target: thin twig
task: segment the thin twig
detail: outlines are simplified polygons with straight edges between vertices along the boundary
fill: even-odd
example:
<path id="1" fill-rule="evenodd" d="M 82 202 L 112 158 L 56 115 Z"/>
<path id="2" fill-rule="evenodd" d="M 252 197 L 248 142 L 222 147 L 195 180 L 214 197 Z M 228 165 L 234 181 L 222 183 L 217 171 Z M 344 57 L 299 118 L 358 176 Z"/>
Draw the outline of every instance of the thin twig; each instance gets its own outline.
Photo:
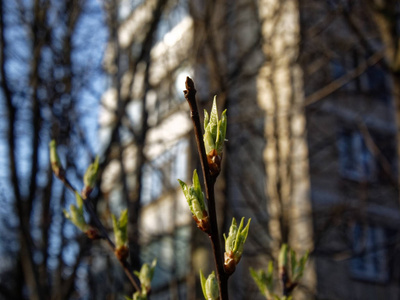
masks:
<path id="1" fill-rule="evenodd" d="M 94 208 L 91 203 L 89 198 L 83 200 L 86 209 L 90 216 L 94 224 L 100 233 L 100 237 L 105 240 L 111 249 L 114 254 L 116 249 L 115 245 L 110 238 L 107 231 L 95 212 Z M 126 259 L 117 259 L 120 263 L 124 270 L 126 275 L 136 291 L 141 291 L 139 281 L 134 274 L 131 266 Z M 62 181 L 68 189 L 70 189 L 73 193 L 78 192 L 72 185 L 66 177 Z"/>
<path id="2" fill-rule="evenodd" d="M 209 169 L 203 139 L 200 120 L 195 97 L 196 91 L 193 80 L 187 76 L 185 84 L 187 88 L 184 91 L 184 95 L 190 107 L 191 114 L 191 118 L 193 122 L 195 135 L 202 168 L 205 186 L 205 189 L 211 226 L 211 232 L 209 236 L 212 246 L 215 264 L 217 269 L 217 281 L 218 281 L 220 300 L 228 300 L 228 293 L 227 284 L 229 276 L 225 273 L 223 265 L 224 264 L 223 255 L 221 250 L 215 205 L 214 188 L 216 177 L 211 175 Z"/>
<path id="3" fill-rule="evenodd" d="M 334 92 L 352 80 L 358 77 L 366 71 L 370 67 L 380 62 L 384 57 L 384 50 L 380 50 L 371 55 L 370 57 L 361 63 L 354 69 L 326 85 L 312 94 L 306 97 L 304 101 L 304 105 L 307 106 L 312 104 L 326 97 Z"/>

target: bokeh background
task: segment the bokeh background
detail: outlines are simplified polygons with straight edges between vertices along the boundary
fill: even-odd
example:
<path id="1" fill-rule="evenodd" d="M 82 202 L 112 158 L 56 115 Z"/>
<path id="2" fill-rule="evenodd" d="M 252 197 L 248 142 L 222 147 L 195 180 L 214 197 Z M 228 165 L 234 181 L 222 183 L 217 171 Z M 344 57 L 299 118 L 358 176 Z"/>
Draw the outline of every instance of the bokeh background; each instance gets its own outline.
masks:
<path id="1" fill-rule="evenodd" d="M 400 0 L 226 0 L 204 1 L 176 0 L 0 0 L 0 299 L 121 299 L 132 294 L 133 290 L 114 256 L 102 241 L 90 241 L 63 217 L 62 209 L 75 202 L 74 196 L 52 174 L 49 162 L 48 142 L 56 138 L 60 156 L 72 184 L 80 189 L 84 172 L 96 155 L 100 156 L 100 174 L 91 200 L 101 220 L 112 234 L 111 213 L 118 214 L 127 207 L 129 212 L 130 262 L 137 271 L 143 263 L 158 259 L 151 299 L 203 299 L 197 271 L 208 274 L 215 269 L 207 236 L 196 228 L 177 180 L 190 181 L 194 168 L 200 169 L 188 106 L 183 97 L 186 75 L 194 79 L 200 111 L 210 108 L 215 94 L 220 110 L 227 109 L 228 127 L 223 157 L 223 169 L 217 181 L 216 198 L 220 233 L 227 232 L 233 217 L 253 218 L 243 257 L 229 284 L 231 299 L 263 299 L 249 273 L 249 268 L 266 269 L 269 260 L 276 261 L 280 244 L 287 243 L 300 254 L 311 251 L 305 275 L 295 294 L 295 299 L 357 300 L 400 299 L 399 230 L 400 226 L 398 161 L 400 147 Z"/>

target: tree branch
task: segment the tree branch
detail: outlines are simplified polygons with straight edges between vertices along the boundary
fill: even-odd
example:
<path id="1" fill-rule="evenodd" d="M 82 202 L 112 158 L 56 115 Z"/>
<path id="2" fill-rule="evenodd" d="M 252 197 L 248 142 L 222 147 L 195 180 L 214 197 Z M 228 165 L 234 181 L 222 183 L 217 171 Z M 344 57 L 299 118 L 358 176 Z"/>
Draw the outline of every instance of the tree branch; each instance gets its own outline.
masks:
<path id="1" fill-rule="evenodd" d="M 220 300 L 228 300 L 228 291 L 227 284 L 229 276 L 225 273 L 223 265 L 224 265 L 223 254 L 221 250 L 215 205 L 214 187 L 216 179 L 216 176 L 211 176 L 206 155 L 198 110 L 195 97 L 196 91 L 193 80 L 187 76 L 185 83 L 186 87 L 184 91 L 184 95 L 190 107 L 191 114 L 191 118 L 193 122 L 198 151 L 200 158 L 203 174 L 205 186 L 206 198 L 207 198 L 210 221 L 211 229 L 209 236 L 212 246 L 215 264 L 217 269 L 217 279 L 219 287 Z"/>
<path id="2" fill-rule="evenodd" d="M 114 254 L 116 249 L 115 245 L 110 238 L 107 231 L 95 212 L 93 205 L 91 203 L 89 198 L 83 200 L 86 209 L 90 216 L 95 226 L 100 232 L 100 237 L 105 240 L 111 249 Z M 126 259 L 117 259 L 120 263 L 124 270 L 126 275 L 136 291 L 141 291 L 140 286 L 139 280 L 137 278 L 134 274 L 131 266 Z M 66 186 L 69 189 L 74 193 L 77 191 L 65 177 L 63 181 Z"/>
<path id="3" fill-rule="evenodd" d="M 384 58 L 384 50 L 376 52 L 368 58 L 368 59 L 361 63 L 354 69 L 328 84 L 305 98 L 304 105 L 307 106 L 319 101 L 339 89 L 346 84 L 352 80 L 358 77 L 366 71 L 370 67 L 376 64 Z"/>

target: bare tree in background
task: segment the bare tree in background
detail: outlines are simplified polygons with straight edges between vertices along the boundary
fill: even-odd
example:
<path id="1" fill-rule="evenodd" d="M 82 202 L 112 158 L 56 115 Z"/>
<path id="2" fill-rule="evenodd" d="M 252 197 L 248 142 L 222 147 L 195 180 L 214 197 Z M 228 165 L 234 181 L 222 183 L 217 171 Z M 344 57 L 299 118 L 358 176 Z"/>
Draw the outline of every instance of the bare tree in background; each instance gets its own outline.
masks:
<path id="1" fill-rule="evenodd" d="M 363 252 L 353 253 L 351 230 L 356 222 L 370 220 L 367 212 L 379 206 L 380 217 L 374 216 L 373 222 L 380 225 L 383 219 L 391 220 L 384 209 L 397 208 L 393 203 L 394 190 L 385 184 L 351 178 L 348 173 L 339 170 L 341 152 L 337 144 L 342 135 L 347 138 L 350 130 L 360 132 L 368 150 L 378 157 L 382 172 L 392 183 L 395 175 L 390 157 L 392 134 L 379 139 L 366 117 L 374 113 L 388 112 L 376 101 L 383 88 L 362 90 L 384 67 L 381 35 L 395 90 L 397 86 L 398 1 L 369 1 L 380 34 L 371 24 L 369 15 L 352 1 L 287 0 L 283 1 L 195 1 L 161 0 L 138 1 L 108 0 L 100 8 L 90 0 L 70 1 L 0 1 L 1 113 L 5 116 L 0 122 L 5 148 L 1 147 L 1 164 L 7 166 L 3 174 L 0 197 L 1 233 L 0 260 L 15 258 L 8 269 L 1 270 L 0 298 L 35 299 L 115 298 L 132 292 L 108 252 L 98 243 L 79 238 L 71 225 L 62 216 L 62 209 L 72 201 L 72 195 L 52 180 L 46 149 L 50 138 L 56 138 L 67 167 L 67 173 L 78 187 L 85 168 L 98 149 L 101 156 L 101 173 L 99 185 L 92 200 L 105 224 L 109 225 L 110 211 L 118 215 L 120 207 L 129 207 L 130 260 L 137 271 L 145 259 L 159 258 L 155 279 L 154 299 L 195 299 L 201 292 L 196 278 L 199 268 L 210 271 L 208 239 L 196 231 L 192 220 L 180 220 L 191 213 L 177 202 L 176 164 L 198 164 L 190 155 L 194 148 L 189 129 L 168 140 L 173 131 L 168 125 L 169 120 L 179 121 L 175 127 L 185 127 L 189 117 L 182 93 L 175 85 L 183 84 L 186 75 L 194 75 L 200 109 L 209 108 L 213 96 L 217 95 L 219 106 L 228 109 L 228 131 L 223 170 L 217 185 L 217 198 L 220 232 L 226 232 L 232 216 L 252 217 L 250 233 L 243 258 L 230 282 L 233 299 L 247 299 L 260 296 L 248 273 L 248 266 L 266 266 L 281 242 L 297 243 L 293 248 L 309 248 L 313 233 L 315 246 L 314 257 L 322 258 L 317 265 L 317 277 L 337 279 L 339 289 L 353 292 L 364 285 L 349 276 L 345 264 L 347 260 L 363 256 Z M 302 288 L 309 295 L 336 293 L 324 285 L 315 291 L 311 279 Z M 105 47 L 103 65 L 110 81 L 97 81 L 103 45 Z M 94 140 L 96 119 L 90 117 L 100 105 L 100 138 Z M 108 40 L 96 38 L 102 30 L 108 33 Z M 396 240 L 388 240 L 385 249 L 392 249 Z M 354 98 L 363 105 L 348 107 Z M 327 241 L 340 241 L 340 246 L 332 247 Z M 381 288 L 370 285 L 370 295 Z M 311 202 L 314 214 L 308 214 Z M 93 25 L 90 18 L 100 20 Z M 98 141 L 100 150 L 92 145 Z"/>
<path id="2" fill-rule="evenodd" d="M 0 39 L 1 91 L 3 140 L 5 146 L 2 150 L 3 156 L 2 200 L 8 204 L 1 215 L 2 233 L 5 241 L 11 237 L 12 243 L 0 245 L 5 254 L 1 259 L 10 261 L 13 267 L 9 270 L 2 270 L 2 278 L 8 278 L 0 283 L 0 298 L 11 299 L 69 299 L 75 290 L 77 271 L 81 264 L 81 259 L 87 249 L 87 243 L 76 237 L 71 227 L 67 226 L 62 216 L 62 209 L 73 197 L 54 181 L 48 159 L 47 145 L 51 138 L 57 139 L 59 144 L 71 150 L 65 152 L 67 172 L 72 177 L 81 178 L 86 166 L 81 165 L 88 162 L 93 152 L 84 122 L 96 116 L 88 114 L 88 106 L 99 96 L 93 92 L 100 73 L 99 64 L 102 52 L 84 53 L 93 42 L 89 35 L 90 27 L 87 19 L 82 18 L 82 14 L 100 19 L 99 10 L 91 1 L 71 1 L 65 2 L 47 0 L 39 1 L 0 1 Z M 78 152 L 83 160 L 77 160 Z"/>

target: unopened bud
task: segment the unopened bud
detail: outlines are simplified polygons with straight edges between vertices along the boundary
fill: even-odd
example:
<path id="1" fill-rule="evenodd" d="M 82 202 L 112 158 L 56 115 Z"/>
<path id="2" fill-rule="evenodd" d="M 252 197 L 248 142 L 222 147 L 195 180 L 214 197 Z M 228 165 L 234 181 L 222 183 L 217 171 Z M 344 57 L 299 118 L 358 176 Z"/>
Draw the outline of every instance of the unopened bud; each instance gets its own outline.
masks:
<path id="1" fill-rule="evenodd" d="M 278 259 L 278 263 L 279 269 L 281 274 L 285 272 L 287 272 L 288 260 L 288 245 L 286 244 L 282 244 L 279 255 Z"/>
<path id="2" fill-rule="evenodd" d="M 96 181 L 98 172 L 99 164 L 99 158 L 97 155 L 95 161 L 91 164 L 89 166 L 86 171 L 83 179 L 84 183 L 84 187 L 82 191 L 82 197 L 85 199 L 89 196 L 95 186 Z"/>
<path id="3" fill-rule="evenodd" d="M 209 275 L 207 279 L 204 276 L 201 270 L 200 271 L 200 277 L 203 294 L 206 300 L 218 300 L 219 298 L 219 290 L 217 282 L 214 271 Z"/>
<path id="4" fill-rule="evenodd" d="M 224 262 L 224 266 L 225 272 L 229 275 L 233 273 L 235 269 L 237 264 L 239 263 L 243 253 L 244 244 L 247 238 L 251 219 L 249 219 L 247 224 L 243 229 L 244 223 L 244 217 L 243 217 L 238 229 L 237 224 L 235 217 L 232 219 L 232 223 L 229 230 L 228 237 L 224 234 L 225 244 Z"/>
<path id="5" fill-rule="evenodd" d="M 83 201 L 79 193 L 75 192 L 76 204 L 76 206 L 72 204 L 70 206 L 70 213 L 65 210 L 63 210 L 65 217 L 71 221 L 76 227 L 78 227 L 81 231 L 86 233 L 89 228 L 89 226 L 86 222 L 84 217 L 83 202 Z"/>
<path id="6" fill-rule="evenodd" d="M 204 128 L 205 132 L 203 137 L 207 159 L 211 175 L 216 177 L 220 173 L 221 167 L 221 163 L 223 151 L 223 147 L 225 139 L 227 126 L 227 121 L 226 110 L 224 110 L 221 116 L 221 118 L 219 121 L 216 101 L 216 97 L 215 95 L 212 108 L 210 115 L 204 109 Z"/>
<path id="7" fill-rule="evenodd" d="M 137 277 L 139 278 L 143 292 L 146 294 L 150 292 L 151 288 L 151 282 L 153 278 L 155 269 L 157 262 L 155 258 L 150 265 L 146 263 L 142 265 L 140 272 L 136 271 L 134 272 Z"/>
<path id="8" fill-rule="evenodd" d="M 207 211 L 204 199 L 204 195 L 202 191 L 198 175 L 196 170 L 194 170 L 193 175 L 193 185 L 189 186 L 184 182 L 178 179 L 179 182 L 193 216 L 193 217 L 196 222 L 198 227 L 204 232 L 209 233 L 210 231 L 210 225 Z"/>
<path id="9" fill-rule="evenodd" d="M 116 219 L 115 215 L 112 215 L 113 226 L 115 239 L 116 247 L 120 247 L 128 245 L 127 244 L 127 234 L 128 216 L 128 212 L 126 208 L 125 210 L 123 210 L 118 220 Z"/>
<path id="10" fill-rule="evenodd" d="M 65 171 L 62 165 L 57 152 L 57 147 L 56 142 L 53 138 L 49 144 L 50 160 L 52 169 L 56 177 L 57 177 L 62 180 L 64 180 L 65 176 Z"/>

